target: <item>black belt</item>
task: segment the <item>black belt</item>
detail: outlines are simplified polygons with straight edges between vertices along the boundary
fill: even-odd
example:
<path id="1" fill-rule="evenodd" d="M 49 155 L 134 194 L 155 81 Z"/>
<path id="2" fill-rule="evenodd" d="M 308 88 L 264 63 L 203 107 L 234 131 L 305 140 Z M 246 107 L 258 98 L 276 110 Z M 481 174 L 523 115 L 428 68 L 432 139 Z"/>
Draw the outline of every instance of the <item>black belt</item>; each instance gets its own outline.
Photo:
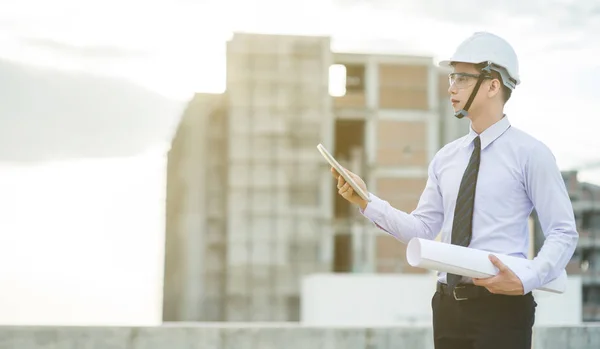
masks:
<path id="1" fill-rule="evenodd" d="M 445 295 L 453 297 L 456 301 L 465 300 L 479 298 L 491 295 L 493 294 L 484 287 L 471 284 L 460 284 L 456 286 L 454 290 L 450 290 L 447 284 L 437 282 L 437 291 Z"/>

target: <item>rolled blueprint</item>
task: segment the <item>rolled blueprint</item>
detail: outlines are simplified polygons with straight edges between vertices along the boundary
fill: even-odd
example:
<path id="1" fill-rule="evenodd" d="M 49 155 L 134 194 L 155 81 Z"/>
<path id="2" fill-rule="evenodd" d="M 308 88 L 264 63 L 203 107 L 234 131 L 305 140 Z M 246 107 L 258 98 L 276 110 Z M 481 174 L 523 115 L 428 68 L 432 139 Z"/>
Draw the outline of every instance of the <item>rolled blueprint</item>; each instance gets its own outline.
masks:
<path id="1" fill-rule="evenodd" d="M 461 275 L 473 278 L 484 278 L 496 275 L 499 272 L 489 259 L 489 255 L 492 254 L 502 261 L 510 269 L 526 266 L 532 262 L 531 260 L 470 248 L 425 239 L 413 238 L 409 241 L 407 248 L 407 260 L 410 266 Z M 559 276 L 548 283 L 540 287 L 539 290 L 557 293 L 564 293 L 566 289 L 567 281 L 566 271 L 564 269 Z"/>

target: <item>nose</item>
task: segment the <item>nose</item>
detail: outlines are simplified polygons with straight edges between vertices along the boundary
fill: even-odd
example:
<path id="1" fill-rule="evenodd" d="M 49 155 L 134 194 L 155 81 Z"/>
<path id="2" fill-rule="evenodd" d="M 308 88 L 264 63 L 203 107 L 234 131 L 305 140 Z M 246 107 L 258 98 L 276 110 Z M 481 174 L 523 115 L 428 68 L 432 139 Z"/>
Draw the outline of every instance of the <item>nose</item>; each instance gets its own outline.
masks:
<path id="1" fill-rule="evenodd" d="M 450 84 L 448 88 L 448 93 L 452 95 L 458 94 L 457 93 L 457 89 L 455 85 L 456 84 Z"/>

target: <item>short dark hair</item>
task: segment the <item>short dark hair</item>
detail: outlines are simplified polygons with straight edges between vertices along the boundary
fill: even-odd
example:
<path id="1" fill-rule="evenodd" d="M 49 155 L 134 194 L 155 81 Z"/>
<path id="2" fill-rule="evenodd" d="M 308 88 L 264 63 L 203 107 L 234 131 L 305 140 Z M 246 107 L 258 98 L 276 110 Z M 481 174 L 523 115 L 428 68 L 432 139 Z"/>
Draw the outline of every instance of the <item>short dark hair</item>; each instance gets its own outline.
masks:
<path id="1" fill-rule="evenodd" d="M 501 76 L 497 71 L 493 70 L 491 71 L 493 79 L 498 79 L 502 85 L 502 95 L 505 103 L 510 99 L 512 92 L 512 90 L 505 85 Z M 476 69 L 480 70 L 486 66 L 488 64 L 484 63 L 479 63 L 481 64 L 476 64 Z"/>
<path id="2" fill-rule="evenodd" d="M 505 104 L 510 98 L 512 93 L 512 90 L 505 85 L 504 84 L 501 75 L 496 71 L 492 70 L 492 75 L 494 79 L 498 79 L 502 85 L 502 91 L 503 95 L 502 96 Z"/>

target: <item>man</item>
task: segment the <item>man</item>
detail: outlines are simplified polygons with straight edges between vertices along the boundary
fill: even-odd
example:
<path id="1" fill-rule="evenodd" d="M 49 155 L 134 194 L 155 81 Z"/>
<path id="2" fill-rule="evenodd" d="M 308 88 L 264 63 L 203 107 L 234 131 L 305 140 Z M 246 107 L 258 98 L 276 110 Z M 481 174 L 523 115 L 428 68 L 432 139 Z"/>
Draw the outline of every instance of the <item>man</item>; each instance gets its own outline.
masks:
<path id="1" fill-rule="evenodd" d="M 471 125 L 470 133 L 448 144 L 436 153 L 429 166 L 426 186 L 414 212 L 406 213 L 391 207 L 389 203 L 369 192 L 371 202 L 363 201 L 333 168 L 340 196 L 360 207 L 360 211 L 377 226 L 406 244 L 413 237 L 433 239 L 440 233 L 443 242 L 489 251 L 491 261 L 499 270 L 498 274 L 489 278 L 472 280 L 458 275 L 439 273 L 437 289 L 432 299 L 434 341 L 436 349 L 492 349 L 497 348 L 530 349 L 536 304 L 531 291 L 559 276 L 574 252 L 578 239 L 572 206 L 563 180 L 552 152 L 541 142 L 511 125 L 503 110 L 515 87 L 520 83 L 517 57 L 512 47 L 503 39 L 490 33 L 478 32 L 464 41 L 449 60 L 439 63 L 452 67 L 449 90 L 456 118 L 469 117 Z M 510 269 L 492 254 L 497 253 L 527 258 L 529 242 L 528 218 L 535 207 L 546 239 L 530 268 Z M 350 174 L 367 193 L 364 181 L 354 174 Z M 404 297 L 410 297 L 410 290 L 406 290 Z"/>

